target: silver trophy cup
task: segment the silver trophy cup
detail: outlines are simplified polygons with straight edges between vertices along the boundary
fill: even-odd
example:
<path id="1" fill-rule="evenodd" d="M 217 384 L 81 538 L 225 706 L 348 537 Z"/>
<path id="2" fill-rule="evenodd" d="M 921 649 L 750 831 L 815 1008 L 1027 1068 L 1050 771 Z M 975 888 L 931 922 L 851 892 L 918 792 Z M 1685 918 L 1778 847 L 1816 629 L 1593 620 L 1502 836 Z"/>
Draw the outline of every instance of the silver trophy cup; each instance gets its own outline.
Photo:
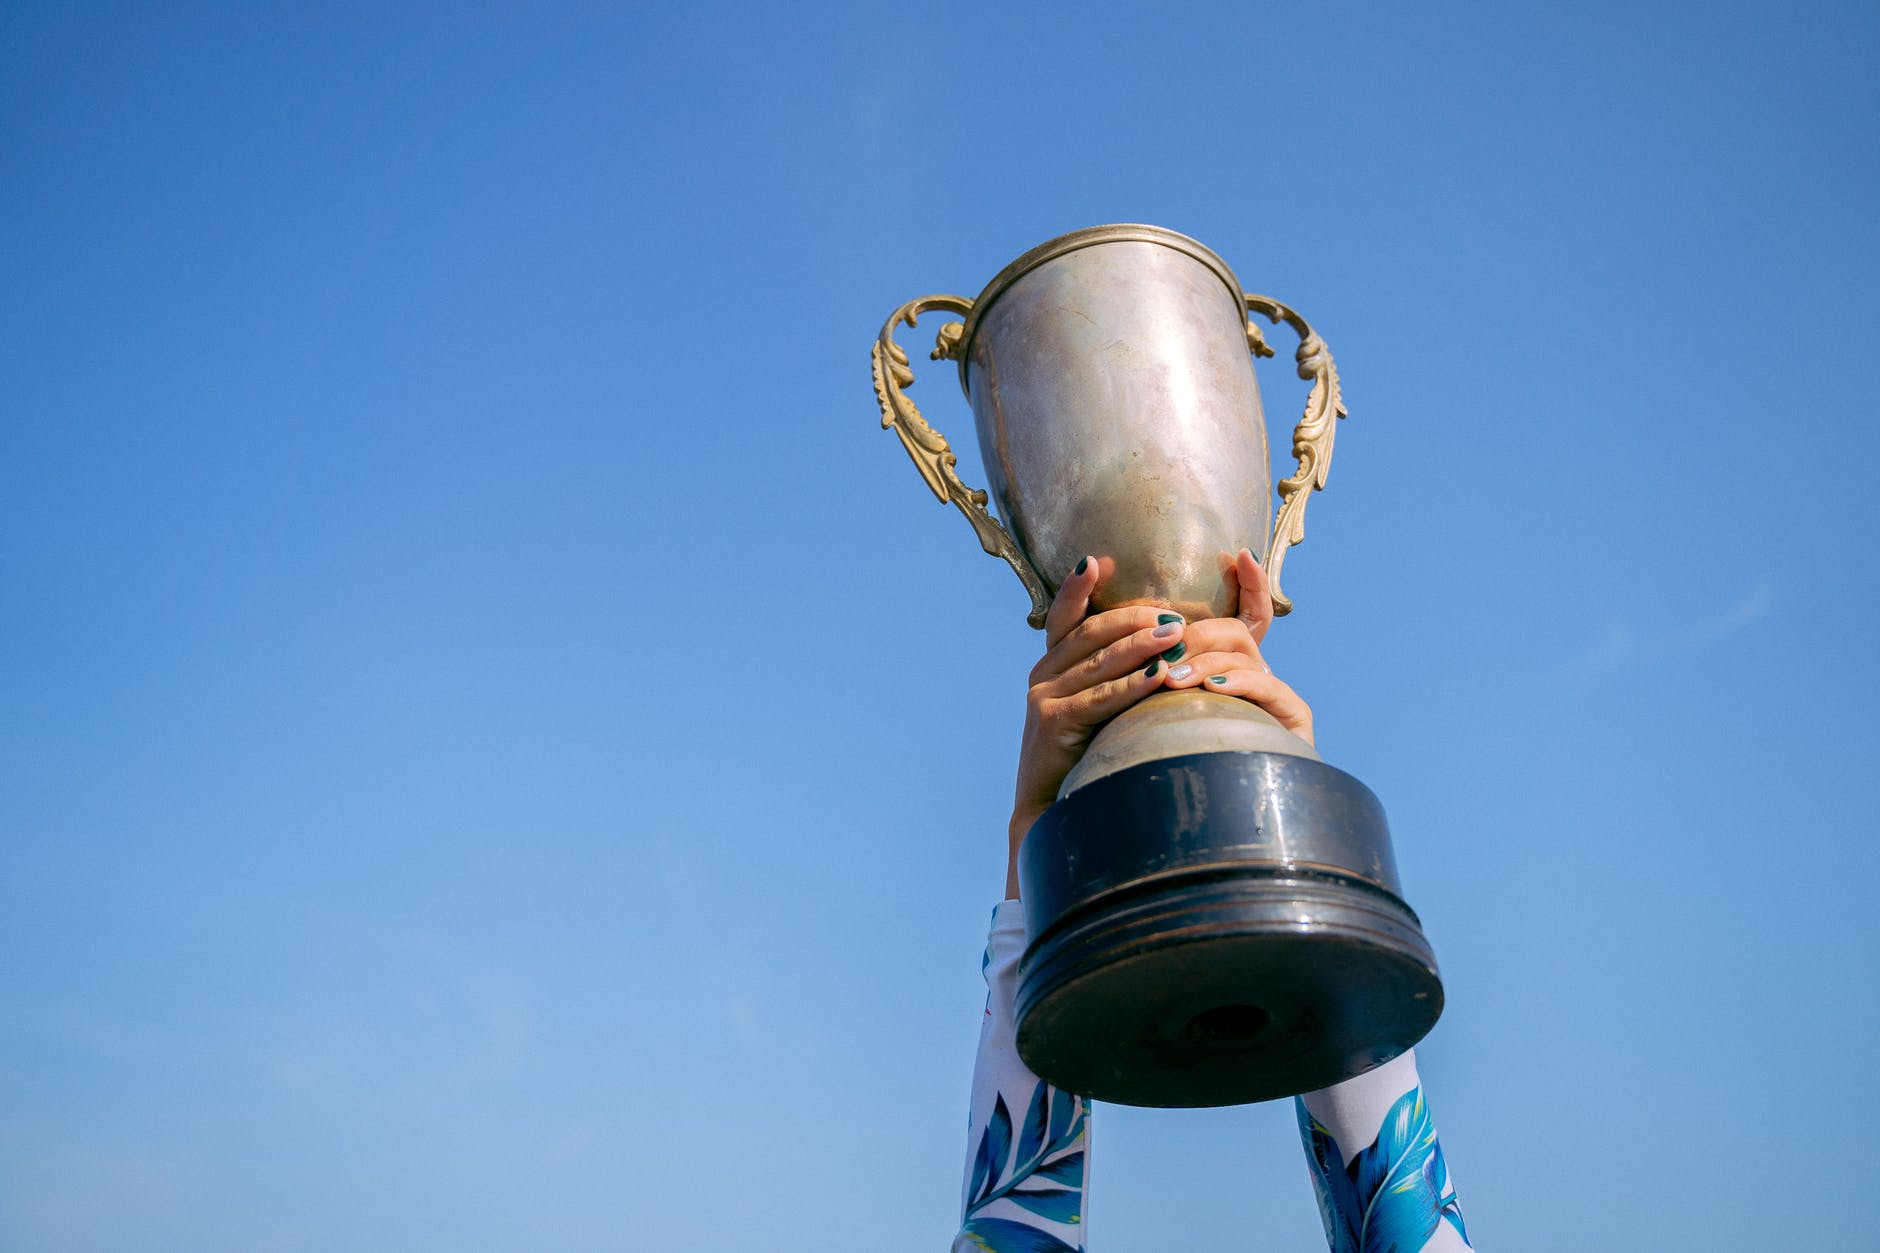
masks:
<path id="1" fill-rule="evenodd" d="M 1019 1053 L 1041 1078 L 1089 1097 L 1145 1106 L 1233 1105 L 1313 1090 L 1368 1070 L 1410 1048 L 1438 1019 L 1444 997 L 1432 952 L 1401 892 L 1383 812 L 1374 795 L 1248 701 L 1189 689 L 1156 693 L 1106 724 L 1023 843 L 1018 864 L 1028 932 L 1017 1001 Z M 885 427 L 894 428 L 937 498 L 961 509 L 988 553 L 1007 559 L 1031 593 L 1031 625 L 1041 626 L 1057 581 L 1087 553 L 1113 562 L 1092 609 L 1152 603 L 1194 618 L 1232 615 L 1238 606 L 1232 555 L 1248 546 L 1266 567 L 1276 615 L 1291 609 L 1279 586 L 1286 549 L 1302 539 L 1305 502 L 1323 484 L 1342 407 L 1333 360 L 1306 322 L 1279 302 L 1245 293 L 1223 260 L 1194 240 L 1158 227 L 1119 224 L 1077 231 L 1042 244 L 1008 266 L 974 299 L 930 295 L 896 309 L 873 347 L 874 383 Z M 941 325 L 933 358 L 956 360 L 1003 525 L 986 511 L 987 492 L 964 486 L 947 443 L 905 395 L 914 377 L 893 332 L 931 310 L 960 316 Z M 1249 312 L 1299 333 L 1298 374 L 1314 384 L 1292 442 L 1299 469 L 1279 485 L 1280 511 L 1268 532 L 1268 441 L 1251 357 L 1272 354 Z"/>

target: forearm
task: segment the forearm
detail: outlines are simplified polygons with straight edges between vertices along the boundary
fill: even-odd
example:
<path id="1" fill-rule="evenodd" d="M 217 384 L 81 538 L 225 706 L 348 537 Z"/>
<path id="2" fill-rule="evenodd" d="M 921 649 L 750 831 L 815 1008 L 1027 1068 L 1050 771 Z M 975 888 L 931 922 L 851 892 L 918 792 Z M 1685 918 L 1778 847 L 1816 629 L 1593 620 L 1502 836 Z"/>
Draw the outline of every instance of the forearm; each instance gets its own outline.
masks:
<path id="1" fill-rule="evenodd" d="M 974 1071 L 960 1231 L 953 1246 L 956 1253 L 1020 1247 L 1040 1253 L 1069 1253 L 1081 1247 L 1088 1145 L 1086 1103 L 1077 1095 L 1049 1086 L 1028 1070 L 1017 1052 L 1014 1007 L 1018 962 L 1025 940 L 1022 906 L 1010 897 L 996 908 L 983 964 L 988 991 Z"/>
<path id="2" fill-rule="evenodd" d="M 1373 1248 L 1444 1253 L 1471 1248 L 1411 1051 L 1382 1066 L 1349 1081 L 1296 1098 L 1299 1125 L 1329 1244 L 1334 1253 Z"/>
<path id="3" fill-rule="evenodd" d="M 1020 896 L 1017 867 L 1019 848 L 1032 823 L 1038 815 L 1023 811 L 1015 811 L 1008 827 L 1008 857 L 1004 898 L 1007 902 L 1017 902 Z"/>

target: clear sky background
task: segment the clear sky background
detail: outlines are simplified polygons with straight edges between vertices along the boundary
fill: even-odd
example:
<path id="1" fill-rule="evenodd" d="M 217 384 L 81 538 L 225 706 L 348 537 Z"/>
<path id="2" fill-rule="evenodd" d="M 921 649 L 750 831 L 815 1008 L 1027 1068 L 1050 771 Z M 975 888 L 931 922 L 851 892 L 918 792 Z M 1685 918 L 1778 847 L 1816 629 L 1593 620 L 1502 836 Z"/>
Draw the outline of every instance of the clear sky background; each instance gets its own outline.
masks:
<path id="1" fill-rule="evenodd" d="M 933 290 L 973 295 L 1007 260 L 1056 233 L 1107 221 L 1153 221 L 1208 242 L 1249 286 L 1300 307 L 1336 351 L 1351 412 L 1285 584 L 1300 606 L 1270 637 L 1273 664 L 1316 706 L 1322 751 L 1383 797 L 1408 891 L 1442 960 L 1450 1004 L 1418 1055 L 1471 1231 L 1484 1250 L 1880 1249 L 1880 997 L 1876 997 L 1876 291 L 1880 289 L 1880 11 L 1871 5 L 154 6 L 5 3 L 0 31 L 0 1251 L 939 1250 L 954 1230 L 985 918 L 998 893 L 1024 677 L 1039 647 L 1019 584 L 925 488 L 875 411 L 865 355 L 891 308 Z M 1323 1247 L 1288 1105 L 1205 1111 L 1098 1110 L 1092 1253 Z M 965 401 L 920 334 L 916 397 L 982 483 Z M 1304 399 L 1285 347 L 1261 377 L 1280 446 Z"/>

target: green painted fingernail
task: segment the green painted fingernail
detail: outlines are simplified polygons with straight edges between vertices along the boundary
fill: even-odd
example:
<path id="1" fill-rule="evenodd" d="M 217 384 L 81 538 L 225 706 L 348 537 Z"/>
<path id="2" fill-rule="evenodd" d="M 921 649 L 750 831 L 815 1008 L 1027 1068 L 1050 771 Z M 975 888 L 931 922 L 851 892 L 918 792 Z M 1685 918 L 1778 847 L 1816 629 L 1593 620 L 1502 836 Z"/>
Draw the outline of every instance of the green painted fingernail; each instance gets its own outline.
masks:
<path id="1" fill-rule="evenodd" d="M 1186 644 L 1184 640 L 1161 654 L 1161 659 L 1166 660 L 1172 663 L 1179 661 L 1186 653 Z"/>
<path id="2" fill-rule="evenodd" d="M 1157 625 L 1165 625 L 1184 621 L 1182 615 L 1170 612 L 1166 613 L 1162 613 L 1157 615 Z"/>
<path id="3" fill-rule="evenodd" d="M 1217 685 L 1225 685 L 1227 681 L 1227 676 L 1223 674 L 1211 676 L 1207 679 L 1208 682 Z"/>
<path id="4" fill-rule="evenodd" d="M 1089 559 L 1087 556 L 1080 559 L 1073 573 L 1074 576 L 1082 575 L 1087 570 L 1089 563 Z"/>
<path id="5" fill-rule="evenodd" d="M 1160 658 L 1151 660 L 1142 673 L 1146 676 L 1153 677 L 1157 672 L 1160 662 Z"/>

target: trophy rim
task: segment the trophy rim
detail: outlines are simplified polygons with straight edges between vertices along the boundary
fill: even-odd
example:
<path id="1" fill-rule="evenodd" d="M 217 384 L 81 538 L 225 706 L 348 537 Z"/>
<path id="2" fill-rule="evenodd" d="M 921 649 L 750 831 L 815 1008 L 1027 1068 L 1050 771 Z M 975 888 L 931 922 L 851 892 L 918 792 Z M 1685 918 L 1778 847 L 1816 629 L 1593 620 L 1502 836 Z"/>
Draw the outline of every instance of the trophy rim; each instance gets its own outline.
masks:
<path id="1" fill-rule="evenodd" d="M 1150 242 L 1184 253 L 1206 266 L 1220 278 L 1237 307 L 1243 303 L 1245 290 L 1224 259 L 1200 241 L 1172 229 L 1144 223 L 1115 223 L 1082 228 L 1058 236 L 1037 245 L 1007 265 L 980 291 L 964 320 L 958 355 L 960 386 L 970 399 L 968 383 L 969 349 L 982 318 L 995 301 L 1023 275 L 1049 261 L 1090 246 L 1115 242 Z"/>

